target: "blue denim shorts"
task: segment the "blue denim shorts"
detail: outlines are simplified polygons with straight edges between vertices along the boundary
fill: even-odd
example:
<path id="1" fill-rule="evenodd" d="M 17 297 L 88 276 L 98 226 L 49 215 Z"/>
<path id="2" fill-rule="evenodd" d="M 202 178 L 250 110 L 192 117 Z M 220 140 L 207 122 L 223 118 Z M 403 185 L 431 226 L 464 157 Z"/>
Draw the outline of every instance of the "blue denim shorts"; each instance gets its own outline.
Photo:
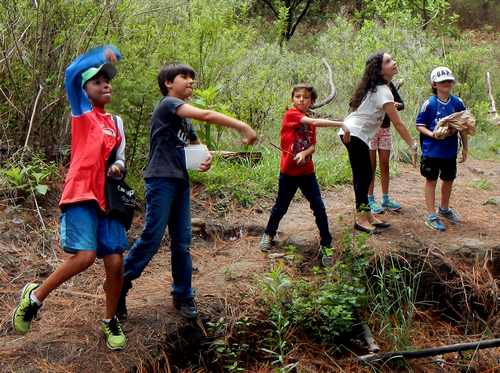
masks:
<path id="1" fill-rule="evenodd" d="M 113 254 L 120 254 L 127 249 L 128 243 L 125 229 L 122 223 L 115 219 L 104 216 L 99 214 L 99 208 L 95 202 L 84 202 L 63 206 L 60 218 L 60 242 L 64 251 L 74 254 L 80 251 L 95 251 L 98 259 Z"/>

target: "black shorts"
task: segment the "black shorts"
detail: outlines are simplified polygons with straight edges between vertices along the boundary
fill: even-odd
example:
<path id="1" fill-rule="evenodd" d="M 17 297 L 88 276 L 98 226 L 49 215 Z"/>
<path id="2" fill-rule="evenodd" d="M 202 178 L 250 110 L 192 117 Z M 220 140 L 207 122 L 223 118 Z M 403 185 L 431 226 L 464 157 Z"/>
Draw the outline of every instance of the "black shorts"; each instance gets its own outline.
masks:
<path id="1" fill-rule="evenodd" d="M 456 158 L 448 159 L 439 158 L 423 157 L 421 160 L 420 169 L 421 175 L 430 180 L 437 180 L 439 176 L 441 180 L 446 181 L 452 181 L 456 178 L 457 170 L 457 162 Z"/>

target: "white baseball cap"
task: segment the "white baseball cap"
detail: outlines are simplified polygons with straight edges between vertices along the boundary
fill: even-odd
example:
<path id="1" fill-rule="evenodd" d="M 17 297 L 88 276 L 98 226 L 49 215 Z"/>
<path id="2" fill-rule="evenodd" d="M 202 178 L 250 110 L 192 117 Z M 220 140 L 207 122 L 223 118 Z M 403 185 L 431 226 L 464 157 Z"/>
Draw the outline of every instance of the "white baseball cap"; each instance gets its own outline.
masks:
<path id="1" fill-rule="evenodd" d="M 432 70 L 430 77 L 431 83 L 438 83 L 444 81 L 450 81 L 448 80 L 454 81 L 456 80 L 452 73 L 452 72 L 449 68 L 441 66 L 436 68 Z"/>

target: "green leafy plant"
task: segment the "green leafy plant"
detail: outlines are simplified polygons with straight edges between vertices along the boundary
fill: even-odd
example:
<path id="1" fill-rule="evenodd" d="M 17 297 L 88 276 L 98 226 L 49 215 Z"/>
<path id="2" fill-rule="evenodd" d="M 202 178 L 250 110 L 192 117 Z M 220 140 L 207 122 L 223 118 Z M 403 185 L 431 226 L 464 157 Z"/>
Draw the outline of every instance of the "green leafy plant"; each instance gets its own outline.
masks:
<path id="1" fill-rule="evenodd" d="M 435 26 L 440 32 L 452 34 L 456 32 L 455 24 L 458 17 L 450 9 L 450 0 L 387 0 L 382 2 L 375 0 L 364 0 L 364 6 L 362 10 L 358 12 L 358 16 L 362 19 L 368 19 L 378 17 L 385 21 L 389 21 L 394 18 L 413 19 L 417 21 L 420 27 L 424 30 L 431 26 Z"/>
<path id="2" fill-rule="evenodd" d="M 218 363 L 223 367 L 225 371 L 232 372 L 241 372 L 245 371 L 239 358 L 244 354 L 248 353 L 250 347 L 247 343 L 231 342 L 229 338 L 226 335 L 227 321 L 223 316 L 215 321 L 207 322 L 209 335 L 214 336 L 215 340 L 210 345 L 209 349 L 214 355 L 213 363 Z M 247 329 L 251 328 L 251 322 L 248 317 L 243 317 L 235 321 L 233 329 L 237 336 L 241 337 L 245 334 Z"/>
<path id="3" fill-rule="evenodd" d="M 34 155 L 29 162 L 26 163 L 19 160 L 13 160 L 3 169 L 0 168 L 0 176 L 4 179 L 7 186 L 16 192 L 17 196 L 25 196 L 33 192 L 37 196 L 45 196 L 49 190 L 49 183 L 56 178 L 57 167 L 55 162 L 46 162 L 41 155 Z"/>
<path id="4" fill-rule="evenodd" d="M 348 245 L 341 259 L 336 262 L 333 268 L 321 269 L 316 269 L 316 278 L 311 281 L 301 279 L 296 282 L 293 288 L 290 302 L 288 306 L 288 314 L 294 326 L 299 327 L 318 340 L 330 343 L 342 334 L 350 331 L 356 319 L 356 314 L 367 302 L 365 278 L 365 272 L 368 265 L 368 250 L 364 243 L 365 237 L 356 239 L 354 246 Z"/>
<path id="5" fill-rule="evenodd" d="M 269 347 L 261 349 L 271 357 L 273 365 L 277 366 L 280 372 L 288 372 L 297 365 L 293 363 L 287 363 L 286 358 L 292 346 L 288 340 L 288 336 L 291 326 L 291 322 L 288 317 L 286 309 L 284 305 L 289 299 L 292 283 L 285 271 L 282 262 L 274 266 L 269 274 L 264 277 L 263 284 L 264 291 L 270 303 L 269 322 L 271 326 L 271 330 L 269 335 L 266 340 Z"/>
<path id="6" fill-rule="evenodd" d="M 367 235 L 353 236 L 346 232 L 343 244 L 345 249 L 342 255 L 333 268 L 322 269 L 317 267 L 313 269 L 314 276 L 310 278 L 302 278 L 292 279 L 286 272 L 283 263 L 276 264 L 262 281 L 263 294 L 270 311 L 268 315 L 270 327 L 267 339 L 267 346 L 264 350 L 272 360 L 273 364 L 284 371 L 296 367 L 287 357 L 293 345 L 293 336 L 295 332 L 304 333 L 320 342 L 332 344 L 338 336 L 350 331 L 357 319 L 357 314 L 367 303 L 365 271 L 368 265 L 369 251 L 366 245 Z"/>
<path id="7" fill-rule="evenodd" d="M 229 111 L 227 104 L 222 103 L 217 100 L 222 87 L 220 86 L 211 86 L 205 89 L 194 89 L 194 98 L 192 101 L 193 104 L 201 109 L 212 110 L 219 112 L 226 115 L 234 117 L 235 115 Z M 224 127 L 219 126 L 215 126 L 209 123 L 204 123 L 195 121 L 196 124 L 201 125 L 203 129 L 202 136 L 204 143 L 211 149 L 217 148 L 219 146 Z M 215 128 L 215 134 L 212 133 Z"/>

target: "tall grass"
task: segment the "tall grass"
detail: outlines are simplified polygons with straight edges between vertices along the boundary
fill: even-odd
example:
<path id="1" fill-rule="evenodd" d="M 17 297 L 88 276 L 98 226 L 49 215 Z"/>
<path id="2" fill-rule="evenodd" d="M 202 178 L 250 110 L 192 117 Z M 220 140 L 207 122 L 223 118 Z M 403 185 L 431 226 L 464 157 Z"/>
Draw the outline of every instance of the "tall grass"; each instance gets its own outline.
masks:
<path id="1" fill-rule="evenodd" d="M 381 255 L 377 259 L 373 266 L 371 275 L 368 281 L 368 292 L 369 300 L 368 305 L 371 313 L 370 318 L 377 326 L 378 333 L 390 343 L 392 349 L 399 350 L 405 349 L 411 346 L 410 338 L 415 317 L 417 302 L 417 296 L 422 275 L 422 268 L 415 268 L 402 257 L 393 255 L 385 256 Z"/>

